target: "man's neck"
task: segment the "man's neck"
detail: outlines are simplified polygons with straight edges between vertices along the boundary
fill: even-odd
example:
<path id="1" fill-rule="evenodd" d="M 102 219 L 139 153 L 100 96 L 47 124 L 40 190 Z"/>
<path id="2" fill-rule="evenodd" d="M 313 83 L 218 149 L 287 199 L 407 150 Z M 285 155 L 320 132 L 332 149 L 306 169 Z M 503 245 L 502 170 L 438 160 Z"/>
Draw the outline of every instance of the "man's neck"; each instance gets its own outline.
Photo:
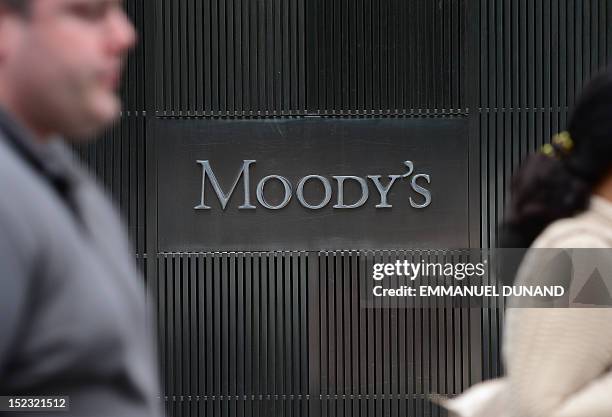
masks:
<path id="1" fill-rule="evenodd" d="M 16 100 L 13 100 L 7 89 L 2 88 L 0 83 L 0 107 L 17 123 L 30 132 L 32 138 L 39 143 L 46 143 L 53 137 L 50 133 L 33 122 L 28 116 L 27 112 L 23 111 Z"/>

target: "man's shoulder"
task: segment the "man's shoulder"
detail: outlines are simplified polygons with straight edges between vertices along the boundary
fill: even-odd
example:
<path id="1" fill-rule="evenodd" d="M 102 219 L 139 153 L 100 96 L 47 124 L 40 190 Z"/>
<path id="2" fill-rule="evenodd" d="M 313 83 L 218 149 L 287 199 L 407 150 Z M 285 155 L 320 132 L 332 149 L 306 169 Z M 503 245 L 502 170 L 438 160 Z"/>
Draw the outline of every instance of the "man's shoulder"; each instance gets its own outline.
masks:
<path id="1" fill-rule="evenodd" d="M 54 194 L 47 181 L 32 168 L 28 162 L 22 158 L 4 138 L 0 137 L 0 189 L 2 193 L 0 200 L 0 222 L 4 223 L 6 228 L 10 228 L 17 233 L 30 233 L 40 239 L 45 230 L 48 231 L 55 228 L 62 209 L 61 203 Z"/>
<path id="2" fill-rule="evenodd" d="M 30 252 L 38 246 L 39 238 L 36 231 L 41 230 L 36 226 L 42 221 L 41 202 L 40 198 L 44 198 L 41 194 L 42 185 L 25 162 L 20 159 L 12 148 L 0 136 L 0 188 L 2 195 L 0 199 L 0 239 L 7 239 L 19 252 L 24 254 Z"/>
<path id="3" fill-rule="evenodd" d="M 24 216 L 30 203 L 35 204 L 37 200 L 40 204 L 40 198 L 44 198 L 39 191 L 45 187 L 42 181 L 29 166 L 25 161 L 20 158 L 14 150 L 4 139 L 0 137 L 0 188 L 4 197 L 0 199 L 0 209 L 3 215 L 8 215 L 9 209 L 15 209 Z"/>

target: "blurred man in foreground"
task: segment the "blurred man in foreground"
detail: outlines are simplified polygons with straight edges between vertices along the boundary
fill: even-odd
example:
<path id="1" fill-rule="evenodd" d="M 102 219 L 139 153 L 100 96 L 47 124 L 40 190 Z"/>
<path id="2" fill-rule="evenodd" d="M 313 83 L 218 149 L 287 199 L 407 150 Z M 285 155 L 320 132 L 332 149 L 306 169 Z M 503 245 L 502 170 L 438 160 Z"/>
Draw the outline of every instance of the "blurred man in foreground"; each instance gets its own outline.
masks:
<path id="1" fill-rule="evenodd" d="M 77 140 L 91 137 L 116 120 L 120 112 L 120 103 L 116 93 L 124 57 L 135 42 L 135 33 L 118 0 L 0 0 L 0 395 L 33 396 L 70 395 L 70 416 L 158 416 L 158 379 L 145 321 L 144 290 L 138 276 L 122 226 L 113 207 L 85 171 L 80 168 L 62 137 Z"/>

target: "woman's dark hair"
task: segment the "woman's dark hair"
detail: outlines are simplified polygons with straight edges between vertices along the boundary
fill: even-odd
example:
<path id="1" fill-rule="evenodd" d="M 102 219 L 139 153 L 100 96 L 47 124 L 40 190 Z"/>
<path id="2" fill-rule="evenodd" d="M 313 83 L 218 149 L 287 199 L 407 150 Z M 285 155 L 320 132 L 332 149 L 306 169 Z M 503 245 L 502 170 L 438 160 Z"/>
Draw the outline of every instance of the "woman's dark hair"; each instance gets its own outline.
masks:
<path id="1" fill-rule="evenodd" d="M 612 73 L 604 72 L 593 78 L 583 90 L 572 113 L 567 130 L 573 144 L 570 150 L 560 148 L 558 144 L 549 145 L 549 154 L 541 152 L 530 156 L 512 180 L 509 214 L 501 229 L 501 247 L 525 248 L 530 246 L 537 236 L 552 222 L 559 219 L 572 216 L 586 209 L 593 189 L 612 169 Z"/>

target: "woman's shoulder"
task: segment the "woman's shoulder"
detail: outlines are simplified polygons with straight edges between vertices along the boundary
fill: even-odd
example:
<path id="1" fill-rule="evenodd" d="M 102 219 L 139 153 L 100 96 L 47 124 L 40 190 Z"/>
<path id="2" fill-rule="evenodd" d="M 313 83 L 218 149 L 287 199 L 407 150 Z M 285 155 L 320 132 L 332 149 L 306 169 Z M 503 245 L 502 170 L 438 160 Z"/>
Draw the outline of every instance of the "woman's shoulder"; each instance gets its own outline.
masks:
<path id="1" fill-rule="evenodd" d="M 612 216 L 608 216 L 609 213 L 601 210 L 603 208 L 608 209 L 608 207 L 601 207 L 601 201 L 595 198 L 592 202 L 588 210 L 580 214 L 570 218 L 561 219 L 554 222 L 547 226 L 534 242 L 531 247 L 540 248 L 612 248 Z M 612 203 L 604 203 L 609 204 L 612 209 Z"/>

